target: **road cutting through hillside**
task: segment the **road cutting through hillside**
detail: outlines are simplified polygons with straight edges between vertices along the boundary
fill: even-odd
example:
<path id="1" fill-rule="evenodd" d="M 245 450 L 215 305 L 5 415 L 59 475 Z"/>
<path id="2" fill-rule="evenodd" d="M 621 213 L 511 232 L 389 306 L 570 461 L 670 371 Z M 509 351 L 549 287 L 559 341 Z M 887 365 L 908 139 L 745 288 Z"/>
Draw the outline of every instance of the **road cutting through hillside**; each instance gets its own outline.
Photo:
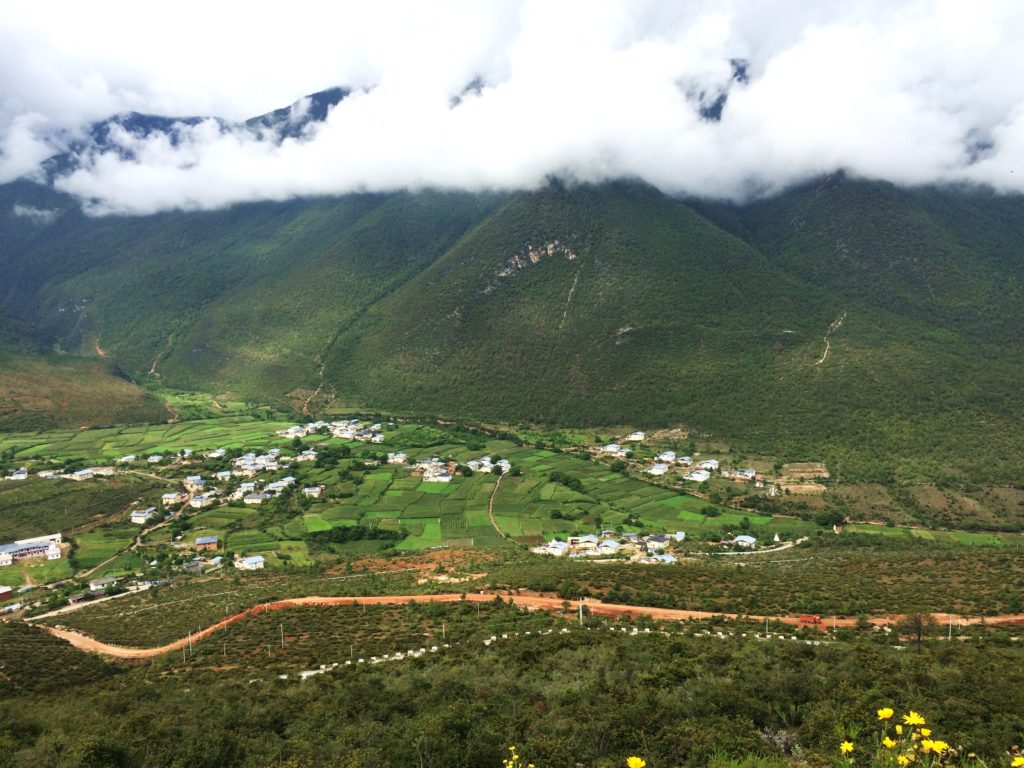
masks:
<path id="1" fill-rule="evenodd" d="M 449 594 L 345 597 L 330 597 L 314 596 L 286 599 L 260 604 L 224 619 L 207 628 L 168 644 L 150 648 L 133 648 L 104 643 L 79 632 L 46 626 L 47 631 L 81 650 L 124 659 L 150 658 L 181 649 L 192 643 L 196 643 L 236 622 L 268 612 L 300 606 L 398 605 L 414 603 L 490 602 L 498 598 L 530 610 L 562 610 L 567 602 L 559 597 L 534 594 L 469 593 L 447 593 Z M 586 598 L 584 604 L 591 615 L 612 618 L 645 616 L 661 621 L 705 620 L 715 618 L 759 622 L 770 621 L 795 626 L 814 626 L 823 630 L 834 627 L 850 628 L 856 626 L 858 620 L 846 617 L 822 617 L 819 624 L 808 625 L 797 616 L 771 616 L 656 608 L 603 602 Z M 956 622 L 958 626 L 975 625 L 1024 625 L 1024 614 L 1012 614 L 979 618 L 968 618 L 947 614 L 932 614 L 933 621 L 943 626 L 948 622 Z M 879 627 L 889 626 L 905 618 L 901 613 L 868 618 L 869 623 Z M 569 602 L 571 610 L 579 603 Z"/>

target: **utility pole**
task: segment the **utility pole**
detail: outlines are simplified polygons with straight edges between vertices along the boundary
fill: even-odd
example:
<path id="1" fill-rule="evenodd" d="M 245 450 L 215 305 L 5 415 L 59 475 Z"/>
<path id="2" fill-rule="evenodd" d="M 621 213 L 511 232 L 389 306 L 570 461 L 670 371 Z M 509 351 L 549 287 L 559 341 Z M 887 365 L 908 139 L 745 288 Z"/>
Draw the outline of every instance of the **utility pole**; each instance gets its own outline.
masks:
<path id="1" fill-rule="evenodd" d="M 192 646 L 191 633 L 189 630 L 188 635 L 188 652 L 191 656 L 193 651 Z"/>
<path id="2" fill-rule="evenodd" d="M 951 641 L 952 637 L 952 613 L 949 617 L 949 623 L 948 640 Z"/>
<path id="3" fill-rule="evenodd" d="M 769 619 L 766 615 L 765 620 L 765 635 L 766 639 L 767 639 L 769 632 Z"/>
<path id="4" fill-rule="evenodd" d="M 283 650 L 285 644 L 284 642 L 283 627 L 283 623 L 281 623 L 280 625 L 279 623 L 280 633 L 281 643 L 281 647 Z"/>
<path id="5" fill-rule="evenodd" d="M 442 620 L 442 636 L 443 640 L 446 640 L 446 625 L 444 620 Z"/>
<path id="6" fill-rule="evenodd" d="M 583 616 L 584 598 L 580 596 L 579 605 L 579 621 L 581 628 L 583 625 Z"/>

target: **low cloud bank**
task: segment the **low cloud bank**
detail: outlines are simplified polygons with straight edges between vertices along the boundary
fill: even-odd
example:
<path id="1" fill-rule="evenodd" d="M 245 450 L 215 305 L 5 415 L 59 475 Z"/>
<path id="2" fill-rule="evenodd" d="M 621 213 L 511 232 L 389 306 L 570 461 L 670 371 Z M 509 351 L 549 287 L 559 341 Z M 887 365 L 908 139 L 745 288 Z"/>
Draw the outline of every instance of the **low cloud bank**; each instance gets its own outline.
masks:
<path id="1" fill-rule="evenodd" d="M 90 214 L 145 214 L 162 210 L 215 208 L 245 201 L 409 188 L 535 188 L 553 176 L 580 183 L 635 176 L 673 194 L 733 199 L 764 195 L 833 170 L 905 184 L 960 182 L 984 184 L 1001 191 L 1024 191 L 1024 122 L 1024 50 L 1016 39 L 1024 7 L 1015 3 L 834 4 L 621 2 L 549 3 L 447 4 L 429 19 L 417 7 L 397 4 L 349 13 L 331 34 L 308 23 L 301 34 L 279 30 L 275 92 L 292 87 L 289 99 L 318 85 L 341 85 L 352 91 L 320 121 L 287 135 L 214 119 L 144 133 L 111 127 L 104 142 L 82 141 L 79 101 L 69 96 L 56 106 L 9 98 L 0 112 L 0 181 L 33 173 L 42 159 L 78 136 L 73 164 L 53 177 L 54 186 L 79 198 Z M 106 95 L 103 105 L 137 109 L 163 105 L 211 107 L 207 113 L 237 121 L 239 108 L 255 102 L 242 85 L 228 100 L 195 84 L 192 61 L 145 77 L 145 82 L 163 84 L 139 89 L 139 79 L 97 65 L 103 85 L 90 81 L 82 86 Z M 304 118 L 309 104 L 301 101 L 291 111 L 292 122 Z M 193 104 L 183 95 L 197 88 Z"/>

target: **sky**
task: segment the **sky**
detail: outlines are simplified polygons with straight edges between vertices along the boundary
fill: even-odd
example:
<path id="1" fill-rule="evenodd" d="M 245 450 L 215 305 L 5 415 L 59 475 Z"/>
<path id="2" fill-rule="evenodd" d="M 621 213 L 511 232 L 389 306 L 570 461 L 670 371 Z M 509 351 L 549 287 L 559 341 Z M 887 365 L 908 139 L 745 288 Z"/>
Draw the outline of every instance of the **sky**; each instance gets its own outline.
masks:
<path id="1" fill-rule="evenodd" d="M 573 184 L 637 177 L 671 194 L 743 201 L 836 171 L 902 184 L 973 183 L 1005 192 L 1024 192 L 1024 2 L 718 0 L 714 2 L 671 0 L 452 0 L 448 2 L 216 3 L 182 0 L 169 6 L 111 0 L 105 3 L 4 1 L 0 10 L 0 184 L 28 176 L 75 196 L 90 214 L 146 214 L 169 209 L 211 209 L 248 201 L 400 189 L 533 189 L 556 177 Z M 352 91 L 327 117 L 287 140 L 240 126 L 243 119 L 300 102 L 302 96 L 336 85 Z M 127 112 L 217 118 L 146 135 L 114 130 L 101 146 L 84 140 L 87 125 Z M 55 176 L 42 173 L 44 160 L 74 147 L 73 163 Z M 720 119 L 708 119 L 708 107 L 725 94 Z"/>

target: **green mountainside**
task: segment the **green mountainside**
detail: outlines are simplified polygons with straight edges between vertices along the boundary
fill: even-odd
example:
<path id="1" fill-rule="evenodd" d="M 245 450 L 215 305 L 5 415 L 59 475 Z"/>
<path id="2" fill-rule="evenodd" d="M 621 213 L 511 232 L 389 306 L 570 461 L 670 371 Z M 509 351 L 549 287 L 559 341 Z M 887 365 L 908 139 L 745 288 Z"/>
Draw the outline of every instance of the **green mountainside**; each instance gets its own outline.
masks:
<path id="1" fill-rule="evenodd" d="M 568 187 L 554 184 L 535 192 L 482 194 L 430 192 L 365 195 L 237 206 L 223 211 L 93 219 L 82 215 L 71 199 L 27 182 L 0 187 L 1 328 L 5 337 L 81 356 L 104 355 L 136 380 L 284 404 L 322 414 L 339 405 L 475 419 L 570 425 L 684 426 L 727 439 L 736 451 L 793 459 L 825 459 L 845 479 L 1015 483 L 1024 449 L 1018 426 L 1024 400 L 1019 384 L 1024 358 L 1019 339 L 1024 316 L 1024 199 L 959 189 L 908 189 L 836 175 L 763 201 L 740 205 L 675 200 L 639 183 Z M 48 219 L 15 214 L 15 205 L 60 212 Z"/>

